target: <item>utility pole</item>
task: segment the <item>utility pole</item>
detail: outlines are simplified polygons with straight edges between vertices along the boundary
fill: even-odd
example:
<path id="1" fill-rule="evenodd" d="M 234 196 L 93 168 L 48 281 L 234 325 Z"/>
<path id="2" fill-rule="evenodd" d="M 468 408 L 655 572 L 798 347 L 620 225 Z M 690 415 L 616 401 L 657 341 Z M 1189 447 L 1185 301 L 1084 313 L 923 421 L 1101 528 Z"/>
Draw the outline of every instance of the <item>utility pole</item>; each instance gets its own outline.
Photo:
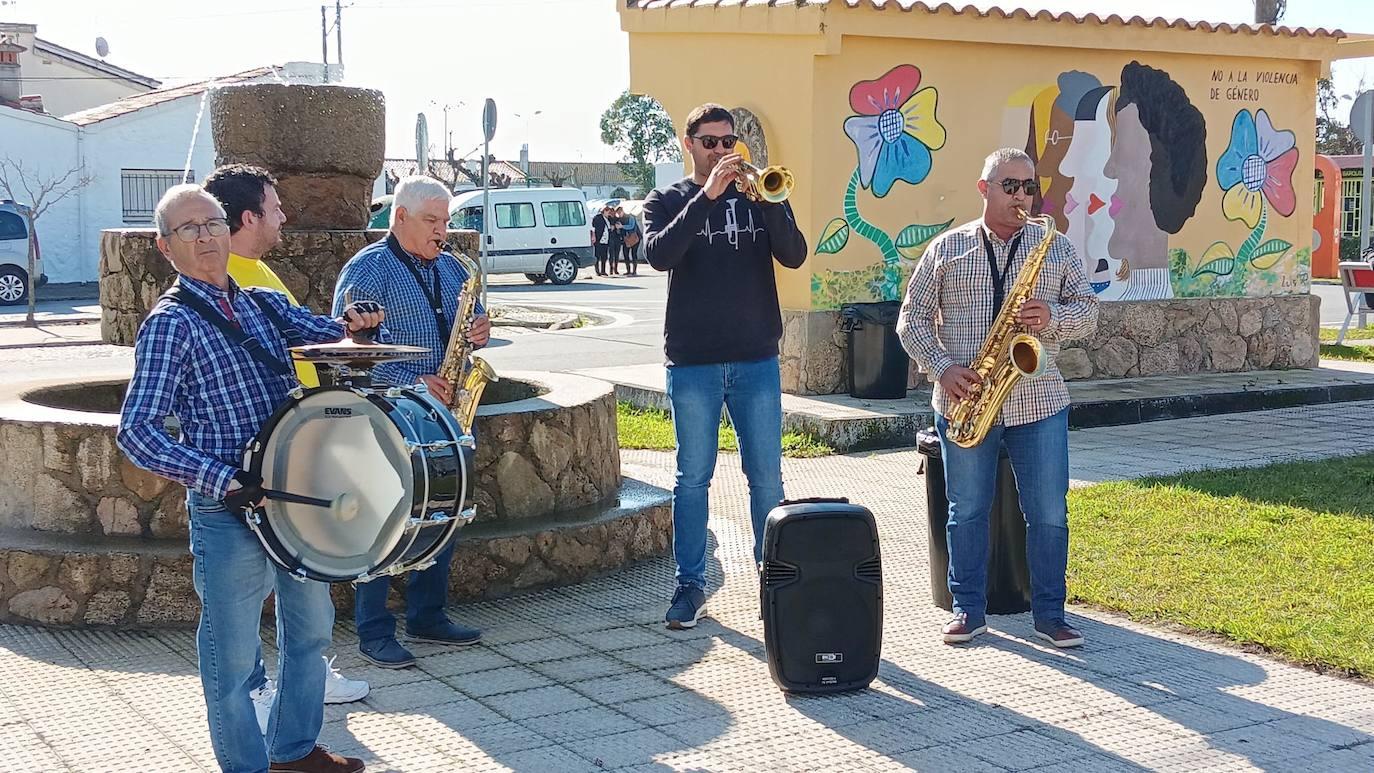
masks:
<path id="1" fill-rule="evenodd" d="M 336 59 L 339 65 L 343 66 L 342 51 L 342 38 L 341 15 L 341 0 L 336 0 L 336 13 L 335 17 L 336 39 Z"/>
<path id="2" fill-rule="evenodd" d="M 322 5 L 320 8 L 321 14 L 322 54 L 322 60 L 324 68 L 323 75 L 323 79 L 326 84 L 329 80 L 328 63 L 328 36 L 326 6 Z"/>

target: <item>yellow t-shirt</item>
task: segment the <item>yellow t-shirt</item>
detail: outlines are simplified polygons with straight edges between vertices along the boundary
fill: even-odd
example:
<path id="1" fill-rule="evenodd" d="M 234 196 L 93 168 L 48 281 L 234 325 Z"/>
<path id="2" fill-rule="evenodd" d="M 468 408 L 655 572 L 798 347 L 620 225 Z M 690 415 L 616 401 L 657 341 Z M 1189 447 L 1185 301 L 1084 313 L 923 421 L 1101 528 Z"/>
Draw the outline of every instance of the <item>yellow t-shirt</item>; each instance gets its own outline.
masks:
<path id="1" fill-rule="evenodd" d="M 266 263 L 259 259 L 252 259 L 231 253 L 228 262 L 228 273 L 239 287 L 264 287 L 282 292 L 293 305 L 300 305 L 281 280 Z M 306 388 L 319 387 L 318 374 L 313 363 L 297 361 L 294 365 L 301 385 Z"/>

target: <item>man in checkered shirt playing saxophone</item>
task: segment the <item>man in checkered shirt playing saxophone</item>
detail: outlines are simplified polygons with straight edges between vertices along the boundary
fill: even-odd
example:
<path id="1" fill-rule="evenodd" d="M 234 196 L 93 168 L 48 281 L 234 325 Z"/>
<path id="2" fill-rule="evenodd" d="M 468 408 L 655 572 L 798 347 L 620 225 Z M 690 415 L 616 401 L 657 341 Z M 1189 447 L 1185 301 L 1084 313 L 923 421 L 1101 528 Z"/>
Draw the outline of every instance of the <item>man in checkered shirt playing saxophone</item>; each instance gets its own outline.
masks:
<path id="1" fill-rule="evenodd" d="M 989 546 L 988 516 L 994 498 L 1001 446 L 1007 447 L 1027 524 L 1027 556 L 1031 576 L 1033 625 L 1038 636 L 1061 648 L 1081 645 L 1082 635 L 1065 621 L 1065 576 L 1068 548 L 1068 390 L 1054 361 L 1061 341 L 1085 338 L 1096 329 L 1099 306 L 1074 247 L 1064 235 L 1055 236 L 1030 298 L 1022 305 L 1017 320 L 1042 342 L 1048 363 L 1041 375 L 1018 382 L 1003 404 L 999 420 L 979 445 L 964 449 L 948 439 L 948 413 L 981 379 L 969 366 L 980 351 L 1003 300 L 1010 291 L 1029 252 L 1046 236 L 1040 224 L 1024 224 L 1017 209 L 1029 212 L 1039 187 L 1033 161 L 1021 150 L 1005 148 L 988 155 L 977 187 L 985 202 L 982 217 L 941 234 L 928 246 L 908 285 L 896 329 L 906 351 L 935 382 L 932 400 L 941 447 L 948 504 L 949 587 L 955 616 L 941 631 L 946 643 L 963 643 L 986 631 L 986 587 Z"/>

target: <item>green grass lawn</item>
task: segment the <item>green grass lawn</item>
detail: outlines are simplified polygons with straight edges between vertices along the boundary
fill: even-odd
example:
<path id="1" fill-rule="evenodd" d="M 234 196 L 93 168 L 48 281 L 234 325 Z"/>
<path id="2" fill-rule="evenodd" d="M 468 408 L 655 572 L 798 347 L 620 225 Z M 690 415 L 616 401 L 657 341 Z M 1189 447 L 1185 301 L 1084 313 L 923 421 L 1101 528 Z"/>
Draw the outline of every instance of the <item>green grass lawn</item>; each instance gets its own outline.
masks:
<path id="1" fill-rule="evenodd" d="M 622 448 L 660 450 L 675 450 L 675 443 L 671 419 L 667 412 L 649 409 L 641 409 L 622 402 L 617 405 L 619 443 Z M 834 449 L 812 436 L 786 432 L 783 437 L 783 453 L 784 457 L 803 458 L 823 456 L 835 453 Z M 720 451 L 737 452 L 738 448 L 734 430 L 723 421 L 718 432 Z"/>
<path id="2" fill-rule="evenodd" d="M 1320 328 L 1319 333 L 1321 356 L 1332 359 L 1374 362 L 1374 328 L 1353 328 L 1347 331 L 1344 344 L 1335 344 L 1339 328 Z"/>
<path id="3" fill-rule="evenodd" d="M 1279 464 L 1262 468 L 1188 473 L 1170 477 L 1101 484 L 1070 492 L 1072 539 L 1069 573 L 1070 599 L 1123 612 L 1137 619 L 1172 622 L 1259 646 L 1301 663 L 1374 678 L 1374 454 L 1347 459 Z"/>

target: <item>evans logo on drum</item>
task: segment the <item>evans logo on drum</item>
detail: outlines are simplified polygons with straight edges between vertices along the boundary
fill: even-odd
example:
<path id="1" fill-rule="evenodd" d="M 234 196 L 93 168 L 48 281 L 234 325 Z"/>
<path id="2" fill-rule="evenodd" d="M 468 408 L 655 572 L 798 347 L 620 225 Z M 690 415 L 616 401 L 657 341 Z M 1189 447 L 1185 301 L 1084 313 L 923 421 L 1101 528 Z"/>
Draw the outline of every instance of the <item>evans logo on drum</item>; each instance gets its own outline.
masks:
<path id="1" fill-rule="evenodd" d="M 353 409 L 345 407 L 325 407 L 322 414 L 327 417 L 348 417 L 353 415 Z"/>

